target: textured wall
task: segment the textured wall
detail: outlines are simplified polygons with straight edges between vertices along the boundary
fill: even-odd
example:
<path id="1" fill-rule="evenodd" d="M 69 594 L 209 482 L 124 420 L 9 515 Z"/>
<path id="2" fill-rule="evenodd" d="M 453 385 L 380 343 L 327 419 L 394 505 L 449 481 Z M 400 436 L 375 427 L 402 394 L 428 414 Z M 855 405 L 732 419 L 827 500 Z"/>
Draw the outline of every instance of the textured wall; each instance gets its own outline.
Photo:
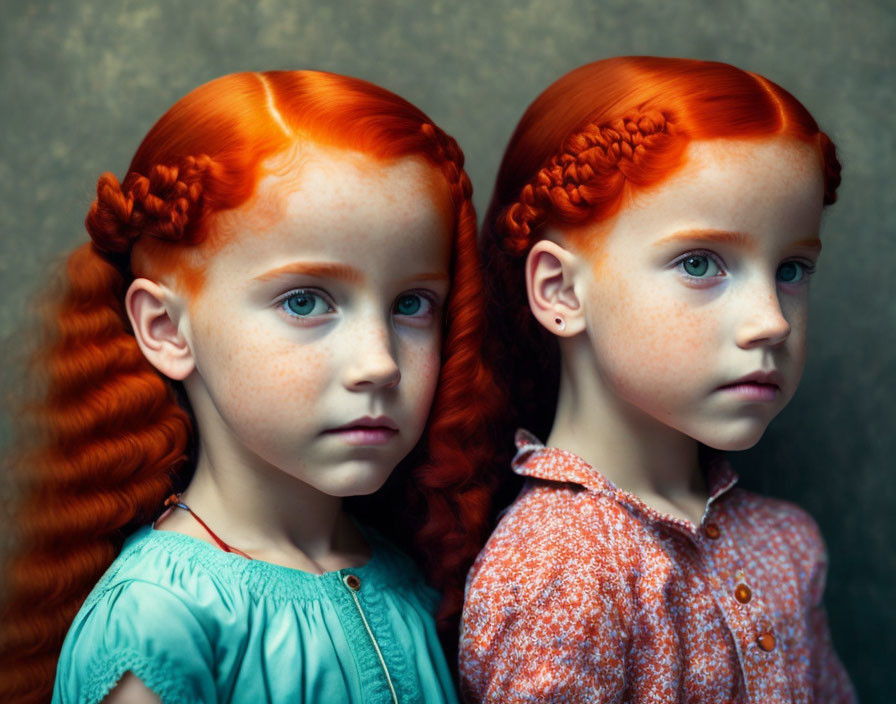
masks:
<path id="1" fill-rule="evenodd" d="M 459 140 L 465 151 L 482 213 L 502 148 L 522 110 L 550 81 L 579 64 L 605 56 L 637 53 L 689 56 L 730 62 L 762 73 L 797 94 L 838 144 L 845 168 L 840 202 L 826 215 L 824 256 L 812 289 L 814 323 L 810 358 L 800 393 L 755 449 L 734 458 L 746 485 L 799 502 L 817 517 L 830 546 L 831 568 L 827 598 L 835 641 L 864 701 L 890 701 L 896 653 L 894 476 L 896 400 L 894 275 L 896 247 L 888 221 L 894 210 L 894 59 L 896 20 L 892 0 L 861 0 L 849 6 L 837 0 L 678 0 L 537 1 L 533 0 L 359 2 L 332 0 L 318 5 L 307 0 L 147 0 L 111 2 L 104 0 L 4 0 L 0 41 L 2 102 L 0 140 L 0 275 L 6 295 L 0 306 L 0 336 L 8 337 L 21 321 L 24 300 L 33 289 L 49 285 L 48 261 L 84 237 L 82 224 L 99 173 L 109 169 L 121 175 L 142 135 L 172 102 L 205 79 L 241 69 L 319 68 L 363 77 L 386 86 L 416 103 Z"/>

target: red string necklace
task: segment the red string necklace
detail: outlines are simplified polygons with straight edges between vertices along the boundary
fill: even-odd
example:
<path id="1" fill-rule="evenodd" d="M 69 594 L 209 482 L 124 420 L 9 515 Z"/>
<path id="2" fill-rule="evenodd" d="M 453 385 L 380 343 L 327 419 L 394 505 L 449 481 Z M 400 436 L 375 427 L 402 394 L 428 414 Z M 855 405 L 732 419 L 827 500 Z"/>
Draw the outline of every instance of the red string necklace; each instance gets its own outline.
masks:
<path id="1" fill-rule="evenodd" d="M 219 538 L 203 520 L 197 515 L 192 510 L 189 506 L 182 502 L 178 494 L 173 494 L 165 500 L 164 505 L 165 509 L 178 508 L 187 511 L 208 533 L 215 542 L 223 551 L 239 555 L 247 559 L 252 560 L 250 556 L 244 552 L 236 548 L 229 545 Z"/>

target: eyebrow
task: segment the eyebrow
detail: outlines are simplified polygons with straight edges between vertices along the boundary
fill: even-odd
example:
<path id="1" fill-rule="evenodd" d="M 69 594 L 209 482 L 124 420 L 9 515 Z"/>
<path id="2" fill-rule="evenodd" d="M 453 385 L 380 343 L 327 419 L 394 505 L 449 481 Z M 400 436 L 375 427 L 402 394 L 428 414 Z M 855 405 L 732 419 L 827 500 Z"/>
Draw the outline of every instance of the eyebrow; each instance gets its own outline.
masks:
<path id="1" fill-rule="evenodd" d="M 705 230 L 697 229 L 679 231 L 654 243 L 653 247 L 662 247 L 672 244 L 690 242 L 722 243 L 741 246 L 747 249 L 753 250 L 757 247 L 755 240 L 744 233 L 719 230 Z M 822 244 L 820 239 L 816 237 L 793 242 L 790 246 L 814 250 L 818 252 L 822 251 Z"/>
<path id="2" fill-rule="evenodd" d="M 359 270 L 346 264 L 325 262 L 314 263 L 310 262 L 296 262 L 273 269 L 255 277 L 254 281 L 265 282 L 291 275 L 301 275 L 335 279 L 352 283 L 363 281 L 365 275 Z M 450 281 L 450 276 L 443 272 L 425 272 L 408 277 L 405 281 L 409 283 L 424 281 Z"/>
<path id="3" fill-rule="evenodd" d="M 353 283 L 362 281 L 364 277 L 358 269 L 341 263 L 321 262 L 296 262 L 273 269 L 255 277 L 255 281 L 265 282 L 289 275 L 304 275 L 335 279 Z"/>
<path id="4" fill-rule="evenodd" d="M 792 246 L 810 249 L 820 252 L 822 249 L 822 241 L 818 238 L 812 238 L 808 239 L 802 240 L 794 242 Z"/>
<path id="5" fill-rule="evenodd" d="M 664 247 L 671 244 L 689 242 L 696 242 L 719 243 L 737 245 L 749 249 L 756 249 L 756 243 L 754 239 L 743 233 L 719 230 L 707 230 L 698 229 L 694 230 L 685 230 L 676 232 L 654 243 L 653 247 Z"/>

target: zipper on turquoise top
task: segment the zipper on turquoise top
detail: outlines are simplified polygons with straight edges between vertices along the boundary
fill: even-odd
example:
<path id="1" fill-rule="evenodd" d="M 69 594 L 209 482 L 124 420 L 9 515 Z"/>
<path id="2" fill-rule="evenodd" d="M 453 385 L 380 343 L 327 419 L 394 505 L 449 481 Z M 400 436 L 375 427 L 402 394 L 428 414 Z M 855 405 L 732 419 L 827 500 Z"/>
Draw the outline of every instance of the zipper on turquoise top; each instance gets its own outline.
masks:
<path id="1" fill-rule="evenodd" d="M 343 583 L 350 593 L 376 653 L 386 678 L 392 698 L 393 704 L 399 704 L 396 692 L 388 668 L 381 651 L 361 605 L 357 593 L 361 587 L 360 579 L 353 574 L 343 575 Z"/>

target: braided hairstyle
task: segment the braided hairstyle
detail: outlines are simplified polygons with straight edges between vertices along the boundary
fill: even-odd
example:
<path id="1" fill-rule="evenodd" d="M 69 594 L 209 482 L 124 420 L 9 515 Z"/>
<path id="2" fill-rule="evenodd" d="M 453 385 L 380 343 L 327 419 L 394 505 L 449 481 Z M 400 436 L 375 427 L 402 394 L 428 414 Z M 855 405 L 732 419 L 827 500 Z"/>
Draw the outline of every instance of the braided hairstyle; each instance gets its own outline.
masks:
<path id="1" fill-rule="evenodd" d="M 498 361 L 509 400 L 500 445 L 511 449 L 510 432 L 522 424 L 543 438 L 548 435 L 555 412 L 560 370 L 559 350 L 555 337 L 541 327 L 529 312 L 524 273 L 526 254 L 548 227 L 562 228 L 569 240 L 585 252 L 591 247 L 584 224 L 605 221 L 617 214 L 632 195 L 663 182 L 684 165 L 686 147 L 691 141 L 714 139 L 764 139 L 781 135 L 817 145 L 824 182 L 824 204 L 834 203 L 841 170 L 833 144 L 808 112 L 791 94 L 765 78 L 722 63 L 658 57 L 620 57 L 589 63 L 563 76 L 545 90 L 525 111 L 506 149 L 483 226 L 481 247 L 488 276 L 488 313 L 491 335 L 489 357 Z M 512 498 L 512 486 L 502 499 Z"/>
<path id="2" fill-rule="evenodd" d="M 459 609 L 465 572 L 485 538 L 490 483 L 487 421 L 496 411 L 491 379 L 480 354 L 485 320 L 473 313 L 483 297 L 470 183 L 460 148 L 420 110 L 386 90 L 357 79 L 313 70 L 231 74 L 202 85 L 177 102 L 146 135 L 121 182 L 111 173 L 102 174 L 86 222 L 91 241 L 77 248 L 66 261 L 63 291 L 46 308 L 47 339 L 30 361 L 40 394 L 27 404 L 21 437 L 10 461 L 22 496 L 13 509 L 18 538 L 7 568 L 8 581 L 0 618 L 0 701 L 48 702 L 62 641 L 74 616 L 92 586 L 118 554 L 124 537 L 157 515 L 166 496 L 188 483 L 195 440 L 188 404 L 176 384 L 159 374 L 141 355 L 123 308 L 124 294 L 134 276 L 172 275 L 192 294 L 202 288 L 202 257 L 191 256 L 198 250 L 212 255 L 225 236 L 207 223 L 214 213 L 240 207 L 249 200 L 262 174 L 262 162 L 306 140 L 387 160 L 411 156 L 424 158 L 445 177 L 453 202 L 451 288 L 445 308 L 442 366 L 431 415 L 422 442 L 396 472 L 402 486 L 386 499 L 404 501 L 406 512 L 380 506 L 372 518 L 401 514 L 409 520 L 404 530 L 426 562 L 430 581 L 445 592 L 441 623 L 451 626 Z"/>

